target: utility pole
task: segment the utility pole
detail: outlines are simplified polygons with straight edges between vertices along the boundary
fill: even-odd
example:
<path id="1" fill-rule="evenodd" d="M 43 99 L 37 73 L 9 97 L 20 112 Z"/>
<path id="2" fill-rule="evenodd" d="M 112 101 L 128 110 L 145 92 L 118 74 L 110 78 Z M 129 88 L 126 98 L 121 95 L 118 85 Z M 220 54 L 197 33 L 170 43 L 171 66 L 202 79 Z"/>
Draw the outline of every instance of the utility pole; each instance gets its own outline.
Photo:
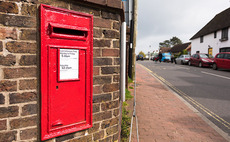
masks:
<path id="1" fill-rule="evenodd" d="M 136 46 L 137 30 L 137 4 L 138 0 L 133 0 L 133 36 L 132 34 L 133 38 L 132 51 L 132 78 L 130 79 L 134 80 L 135 70 L 135 66 L 136 56 L 135 52 Z"/>

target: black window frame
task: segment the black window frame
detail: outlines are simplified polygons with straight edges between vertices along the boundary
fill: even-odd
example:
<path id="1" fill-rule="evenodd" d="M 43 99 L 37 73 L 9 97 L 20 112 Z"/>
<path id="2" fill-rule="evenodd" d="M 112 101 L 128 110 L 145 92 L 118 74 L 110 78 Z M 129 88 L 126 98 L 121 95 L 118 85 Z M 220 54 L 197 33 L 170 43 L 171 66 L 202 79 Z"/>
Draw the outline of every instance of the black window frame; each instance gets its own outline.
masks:
<path id="1" fill-rule="evenodd" d="M 214 38 L 217 38 L 217 31 L 215 31 L 214 34 Z"/>
<path id="2" fill-rule="evenodd" d="M 200 39 L 200 43 L 203 43 L 204 41 L 204 36 L 201 36 Z"/>
<path id="3" fill-rule="evenodd" d="M 225 29 L 222 29 L 221 37 L 221 41 L 225 41 L 228 40 L 228 28 L 223 28 Z"/>

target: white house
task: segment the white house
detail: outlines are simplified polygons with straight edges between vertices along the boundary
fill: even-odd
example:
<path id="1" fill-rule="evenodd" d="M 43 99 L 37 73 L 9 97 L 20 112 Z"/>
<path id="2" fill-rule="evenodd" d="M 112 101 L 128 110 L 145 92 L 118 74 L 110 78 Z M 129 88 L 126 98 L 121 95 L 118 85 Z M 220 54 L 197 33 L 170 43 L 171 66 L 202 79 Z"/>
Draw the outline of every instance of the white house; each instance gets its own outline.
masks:
<path id="1" fill-rule="evenodd" d="M 229 40 L 230 35 L 229 31 L 230 27 L 230 8 L 227 9 L 218 14 L 208 23 L 190 39 L 191 41 L 191 54 L 193 54 L 197 52 L 210 54 L 211 55 L 215 56 L 217 53 L 222 52 L 230 52 L 230 38 Z"/>

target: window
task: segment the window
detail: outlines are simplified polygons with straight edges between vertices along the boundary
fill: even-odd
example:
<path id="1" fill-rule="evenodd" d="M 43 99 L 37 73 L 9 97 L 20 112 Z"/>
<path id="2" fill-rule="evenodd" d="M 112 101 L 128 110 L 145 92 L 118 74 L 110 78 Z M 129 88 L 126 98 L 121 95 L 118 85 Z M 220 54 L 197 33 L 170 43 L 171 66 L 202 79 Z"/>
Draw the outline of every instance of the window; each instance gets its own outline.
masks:
<path id="1" fill-rule="evenodd" d="M 200 43 L 203 43 L 203 36 L 201 36 L 200 39 Z"/>
<path id="2" fill-rule="evenodd" d="M 223 28 L 225 29 L 222 29 L 221 41 L 225 41 L 228 40 L 228 28 Z"/>
<path id="3" fill-rule="evenodd" d="M 218 53 L 217 58 L 224 58 L 224 54 L 219 54 Z"/>
<path id="4" fill-rule="evenodd" d="M 218 37 L 217 36 L 217 31 L 215 31 L 214 34 L 214 38 Z"/>
<path id="5" fill-rule="evenodd" d="M 230 52 L 230 47 L 222 47 L 224 48 L 220 48 L 219 51 L 220 52 Z"/>
<path id="6" fill-rule="evenodd" d="M 225 54 L 224 58 L 227 59 L 229 59 L 230 61 L 230 54 Z"/>

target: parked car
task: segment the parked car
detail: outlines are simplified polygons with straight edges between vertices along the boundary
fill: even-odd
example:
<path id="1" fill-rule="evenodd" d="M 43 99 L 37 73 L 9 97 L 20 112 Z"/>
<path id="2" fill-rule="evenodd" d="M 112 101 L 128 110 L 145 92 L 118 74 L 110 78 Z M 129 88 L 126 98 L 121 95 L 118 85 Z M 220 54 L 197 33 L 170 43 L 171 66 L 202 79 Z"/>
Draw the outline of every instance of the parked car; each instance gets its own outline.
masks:
<path id="1" fill-rule="evenodd" d="M 180 55 L 179 57 L 175 59 L 175 64 L 178 64 L 176 63 L 180 64 L 185 65 L 183 64 L 188 64 L 190 57 L 190 55 Z"/>
<path id="2" fill-rule="evenodd" d="M 136 61 L 141 60 L 143 61 L 144 59 L 143 55 L 140 54 L 136 56 Z"/>
<path id="3" fill-rule="evenodd" d="M 154 56 L 152 60 L 154 61 L 158 61 L 159 59 L 158 55 L 157 55 L 155 56 Z"/>
<path id="4" fill-rule="evenodd" d="M 195 53 L 197 54 L 193 54 L 190 58 L 188 63 L 189 65 L 193 65 L 201 67 L 209 67 L 213 65 L 214 61 L 214 59 L 212 58 L 210 58 L 208 54 L 200 53 Z"/>
<path id="5" fill-rule="evenodd" d="M 230 69 L 230 52 L 221 52 L 223 53 L 219 53 L 215 56 L 213 65 L 213 69 L 215 70 L 219 68 L 228 69 Z"/>
<path id="6" fill-rule="evenodd" d="M 162 57 L 161 61 L 166 62 L 172 61 L 171 60 L 171 54 L 169 53 L 162 53 Z"/>

